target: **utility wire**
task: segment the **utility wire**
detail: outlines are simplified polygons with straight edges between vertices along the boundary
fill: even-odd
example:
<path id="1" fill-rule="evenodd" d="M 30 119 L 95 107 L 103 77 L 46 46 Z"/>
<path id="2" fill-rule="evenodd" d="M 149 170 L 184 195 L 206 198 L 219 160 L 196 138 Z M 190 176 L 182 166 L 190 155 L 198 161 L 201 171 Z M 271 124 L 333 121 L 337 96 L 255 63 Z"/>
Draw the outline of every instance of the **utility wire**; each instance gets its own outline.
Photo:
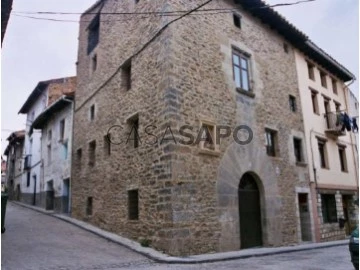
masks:
<path id="1" fill-rule="evenodd" d="M 139 18 L 137 17 L 129 18 L 122 20 L 101 20 L 101 22 L 120 21 L 126 21 L 134 19 L 143 19 L 148 18 L 152 15 L 161 17 L 166 16 L 178 16 L 184 13 L 183 16 L 189 12 L 188 10 L 178 10 L 180 11 L 144 12 L 101 12 L 101 15 L 148 15 L 148 17 L 143 17 Z M 38 20 L 42 20 L 58 22 L 71 22 L 78 23 L 80 20 L 75 20 L 61 19 L 40 17 L 30 16 L 27 14 L 34 15 L 81 15 L 83 13 L 67 12 L 21 12 L 13 11 L 13 16 L 28 18 Z M 187 14 L 189 15 L 209 15 L 225 13 L 231 13 L 239 9 L 237 8 L 231 8 L 233 9 L 225 8 L 216 8 L 212 9 L 206 9 L 196 10 L 191 13 L 195 13 L 204 12 L 201 14 Z M 256 6 L 249 8 L 250 10 L 259 9 L 264 9 L 285 6 L 297 5 L 299 4 L 316 1 L 317 0 L 303 0 L 292 3 L 281 3 L 272 5 Z M 99 13 L 89 12 L 84 14 L 97 14 Z M 92 22 L 84 20 L 81 22 Z"/>

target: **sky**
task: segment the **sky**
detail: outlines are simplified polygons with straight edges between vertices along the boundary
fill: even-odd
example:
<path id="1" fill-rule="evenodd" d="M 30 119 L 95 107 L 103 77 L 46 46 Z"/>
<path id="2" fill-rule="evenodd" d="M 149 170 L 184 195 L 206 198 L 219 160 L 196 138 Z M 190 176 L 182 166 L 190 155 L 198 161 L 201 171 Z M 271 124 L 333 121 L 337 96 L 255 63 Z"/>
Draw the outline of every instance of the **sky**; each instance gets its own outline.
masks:
<path id="1" fill-rule="evenodd" d="M 15 130 L 25 129 L 25 117 L 17 113 L 39 81 L 76 75 L 75 64 L 77 60 L 78 36 L 79 23 L 74 22 L 56 22 L 19 17 L 17 12 L 37 12 L 41 11 L 64 12 L 83 12 L 93 4 L 96 0 L 14 0 L 13 9 L 2 46 L 1 57 L 1 151 L 2 155 L 7 145 L 6 138 Z M 358 77 L 359 71 L 359 5 L 358 0 L 317 0 L 296 5 L 274 8 L 285 17 L 300 30 L 304 32 L 310 39 Z M 51 18 L 78 20 L 79 15 L 50 15 Z M 297 2 L 297 0 L 266 0 L 268 4 L 290 3 Z M 358 80 L 350 87 L 358 98 Z"/>

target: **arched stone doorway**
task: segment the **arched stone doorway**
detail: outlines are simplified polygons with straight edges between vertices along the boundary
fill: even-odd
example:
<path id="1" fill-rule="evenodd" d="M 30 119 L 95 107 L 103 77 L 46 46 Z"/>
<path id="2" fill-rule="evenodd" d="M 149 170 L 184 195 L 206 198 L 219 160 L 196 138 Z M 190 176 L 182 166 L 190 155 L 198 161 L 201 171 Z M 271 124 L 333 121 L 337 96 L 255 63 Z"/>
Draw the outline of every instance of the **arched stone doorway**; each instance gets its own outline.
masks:
<path id="1" fill-rule="evenodd" d="M 261 219 L 260 196 L 259 188 L 254 177 L 251 173 L 245 173 L 242 177 L 240 181 L 238 192 L 239 211 L 240 227 L 240 231 L 241 249 L 262 246 L 263 243 L 262 238 Z"/>

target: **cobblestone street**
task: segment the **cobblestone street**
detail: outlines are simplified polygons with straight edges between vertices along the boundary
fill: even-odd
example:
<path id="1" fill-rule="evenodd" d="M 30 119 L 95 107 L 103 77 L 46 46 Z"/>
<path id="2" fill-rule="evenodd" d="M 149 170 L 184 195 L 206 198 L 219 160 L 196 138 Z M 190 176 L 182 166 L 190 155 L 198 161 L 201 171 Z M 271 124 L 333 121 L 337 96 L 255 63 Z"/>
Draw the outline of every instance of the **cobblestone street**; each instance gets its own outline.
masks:
<path id="1" fill-rule="evenodd" d="M 158 264 L 132 251 L 94 235 L 73 225 L 52 217 L 9 203 L 7 210 L 5 223 L 6 231 L 2 236 L 2 269 L 8 270 L 37 269 L 47 270 L 68 269 L 74 270 L 87 269 L 175 269 L 183 270 L 188 269 L 249 269 L 278 270 L 319 270 L 324 269 L 349 270 L 353 269 L 350 261 L 350 257 L 347 246 L 341 246 L 270 256 L 203 264 L 189 265 Z"/>

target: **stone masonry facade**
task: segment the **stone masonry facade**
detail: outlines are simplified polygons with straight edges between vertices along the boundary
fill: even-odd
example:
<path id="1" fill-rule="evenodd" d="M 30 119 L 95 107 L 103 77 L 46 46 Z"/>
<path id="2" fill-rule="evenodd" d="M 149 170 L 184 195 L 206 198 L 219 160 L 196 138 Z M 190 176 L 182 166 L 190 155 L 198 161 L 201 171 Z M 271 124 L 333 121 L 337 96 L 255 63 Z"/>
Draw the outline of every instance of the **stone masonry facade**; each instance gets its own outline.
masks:
<path id="1" fill-rule="evenodd" d="M 141 48 L 160 28 L 174 18 L 170 16 L 150 16 L 141 19 L 117 20 L 106 12 L 135 12 L 189 10 L 199 5 L 204 1 L 159 0 L 155 1 L 101 1 L 81 17 L 80 27 L 77 84 L 75 99 L 74 132 L 72 155 L 72 216 L 108 230 L 136 240 L 143 239 L 149 240 L 154 248 L 172 255 L 184 255 L 237 250 L 241 248 L 240 226 L 238 193 L 240 180 L 247 172 L 255 179 L 260 193 L 261 225 L 263 246 L 281 246 L 299 242 L 299 220 L 296 190 L 308 190 L 309 180 L 307 160 L 298 165 L 295 159 L 293 141 L 294 137 L 304 140 L 301 106 L 293 113 L 289 107 L 289 94 L 299 100 L 297 76 L 293 49 L 282 36 L 240 8 L 236 13 L 241 16 L 241 29 L 234 26 L 232 13 L 186 16 L 168 27 L 145 47 Z M 253 132 L 253 140 L 244 146 L 236 143 L 232 137 L 224 138 L 216 150 L 204 151 L 197 145 L 183 145 L 170 140 L 159 142 L 170 126 L 176 140 L 180 140 L 179 128 L 185 124 L 194 127 L 192 132 L 195 137 L 203 122 L 219 126 L 229 126 L 233 130 L 240 125 L 247 125 Z M 251 94 L 237 90 L 233 77 L 232 51 L 240 51 L 249 57 Z M 141 142 L 137 148 L 125 143 L 107 146 L 106 137 L 111 126 L 111 138 L 122 139 L 129 131 L 129 120 L 138 119 Z M 96 19 L 96 12 L 100 12 L 99 41 L 96 47 L 88 54 L 88 35 L 90 22 Z M 139 217 L 135 221 L 128 218 L 129 190 L 138 190 Z M 265 128 L 277 133 L 276 157 L 268 156 L 266 151 Z M 236 5 L 231 1 L 211 1 L 205 8 L 233 9 Z M 148 125 L 157 126 L 151 130 L 159 139 L 157 145 L 146 144 L 155 137 L 145 137 Z M 131 88 L 123 82 L 131 60 Z"/>

